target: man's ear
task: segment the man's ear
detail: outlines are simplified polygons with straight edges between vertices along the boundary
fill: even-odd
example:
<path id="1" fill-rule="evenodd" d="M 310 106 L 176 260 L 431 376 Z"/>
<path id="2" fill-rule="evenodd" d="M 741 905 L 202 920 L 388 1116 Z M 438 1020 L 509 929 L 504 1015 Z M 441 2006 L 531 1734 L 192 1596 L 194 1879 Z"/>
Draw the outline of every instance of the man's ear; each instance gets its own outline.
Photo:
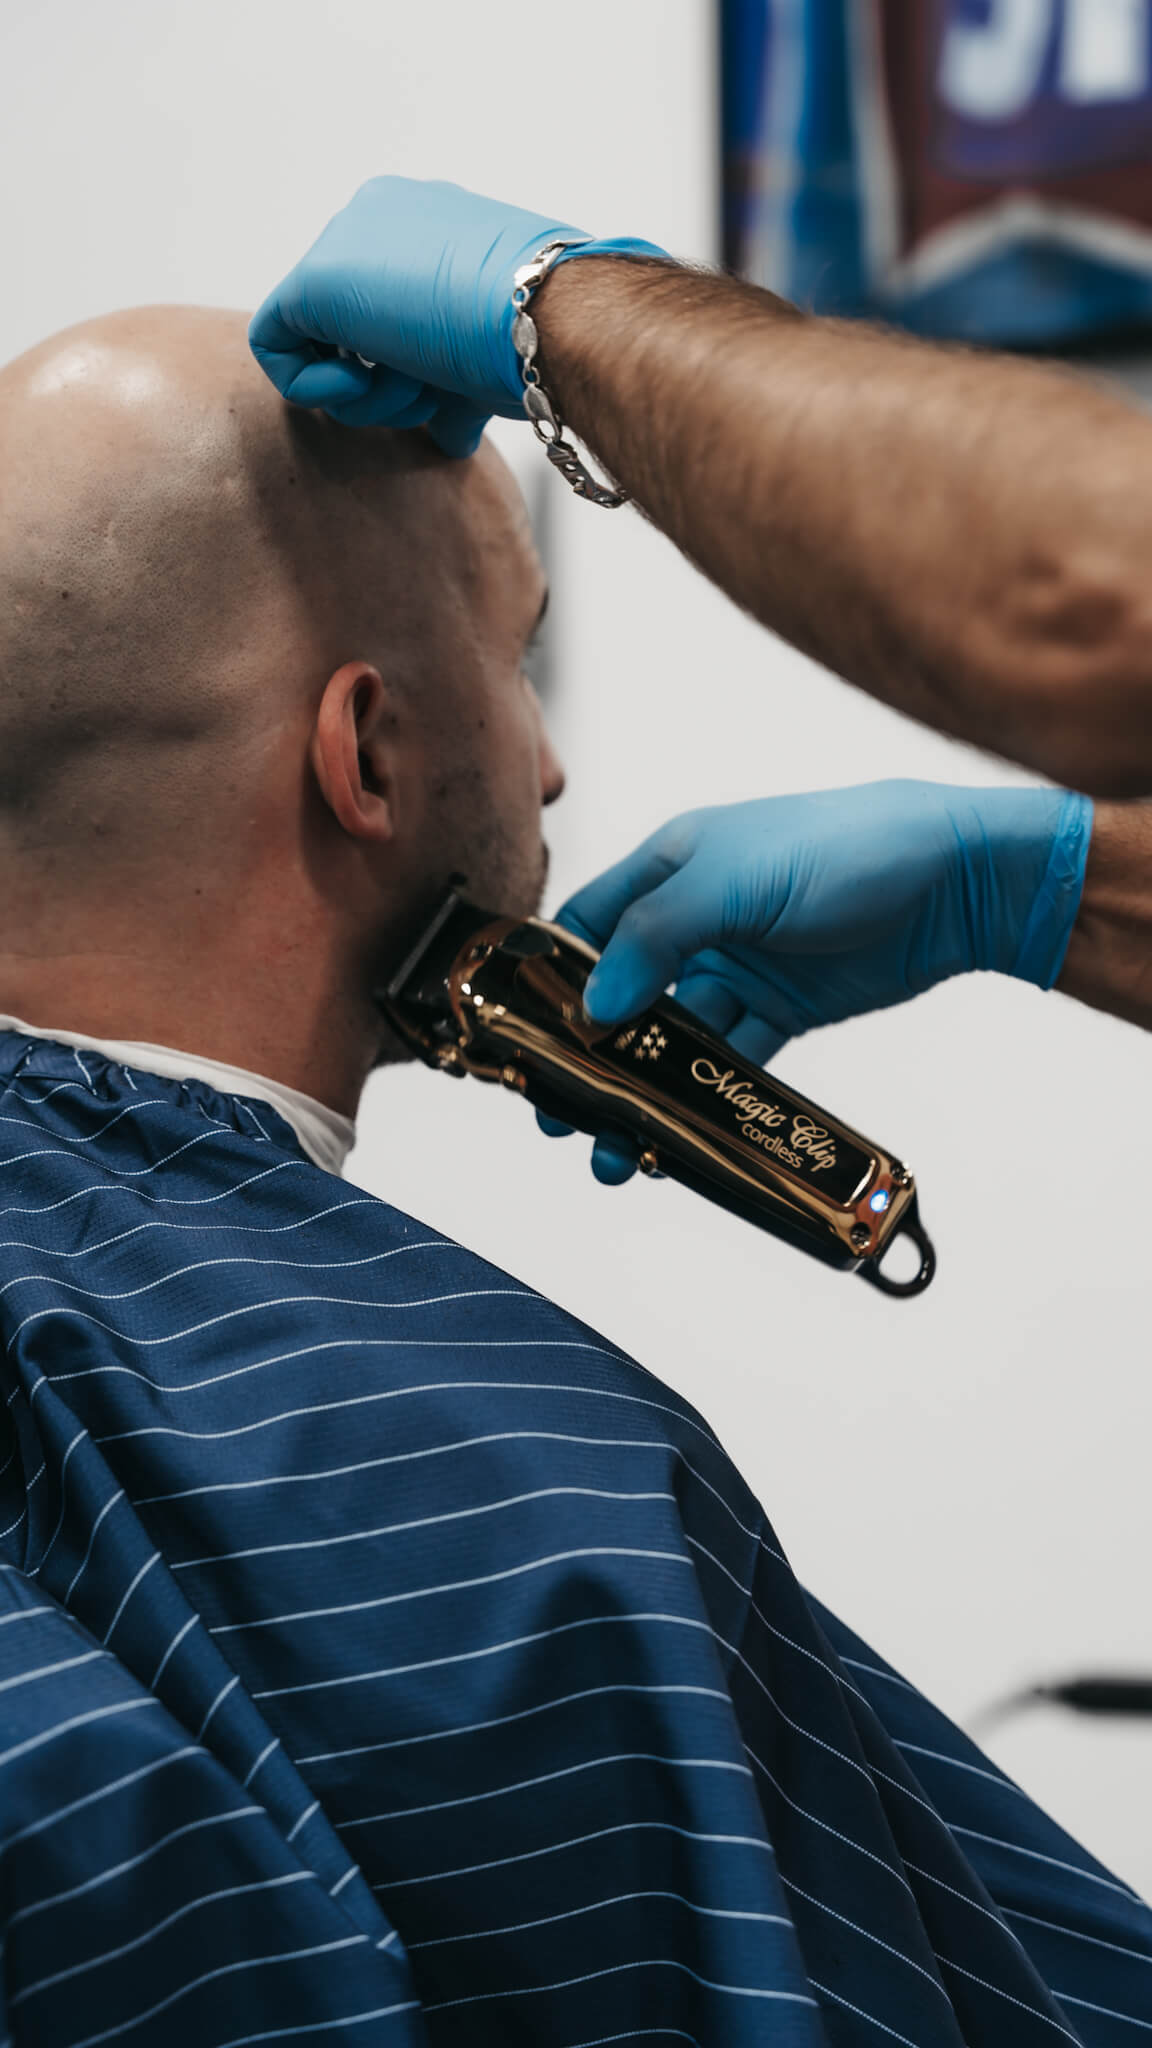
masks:
<path id="1" fill-rule="evenodd" d="M 353 660 L 331 675 L 319 705 L 310 744 L 310 758 L 322 792 L 341 827 L 352 837 L 387 842 L 395 830 L 395 791 L 396 711 L 392 696 L 378 670 L 363 662 Z"/>

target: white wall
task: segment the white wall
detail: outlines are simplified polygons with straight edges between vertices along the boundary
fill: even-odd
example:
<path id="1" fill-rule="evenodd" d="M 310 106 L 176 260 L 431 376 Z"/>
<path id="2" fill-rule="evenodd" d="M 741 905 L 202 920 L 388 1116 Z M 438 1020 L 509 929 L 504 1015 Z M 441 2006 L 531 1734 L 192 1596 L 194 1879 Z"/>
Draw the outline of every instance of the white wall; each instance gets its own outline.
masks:
<path id="1" fill-rule="evenodd" d="M 1145 1590 L 1152 1541 L 1145 1181 L 1148 1047 L 1134 1030 L 1020 986 L 972 980 L 890 1013 L 799 1043 L 780 1060 L 782 1073 L 913 1161 L 940 1254 L 940 1278 L 924 1300 L 901 1306 L 815 1266 L 666 1183 L 602 1191 L 586 1172 L 584 1141 L 544 1142 L 526 1110 L 494 1092 L 420 1072 L 375 1078 L 349 1176 L 473 1245 L 599 1325 L 703 1408 L 738 1458 L 805 1580 L 956 1717 L 1033 1676 L 1084 1667 L 1152 1665 L 1152 1625 Z M 503 0 L 202 1 L 181 10 L 149 0 L 3 0 L 0 21 L 0 359 L 86 313 L 148 300 L 254 304 L 361 179 L 377 170 L 447 176 L 609 232 L 638 232 L 694 259 L 712 256 L 715 178 L 712 7 L 703 0 L 600 0 L 531 9 Z M 631 513 L 607 515 L 578 504 L 551 475 L 559 732 L 571 793 L 553 815 L 554 901 L 679 807 L 898 773 L 970 781 L 1009 779 L 997 765 L 903 723 L 792 655 L 736 614 Z M 1152 1729 L 1107 1730 L 1039 1713 L 1008 1727 L 992 1746 L 997 1758 L 1120 1874 L 1152 1891 Z M 539 478 L 527 432 L 509 426 L 501 440 Z"/>

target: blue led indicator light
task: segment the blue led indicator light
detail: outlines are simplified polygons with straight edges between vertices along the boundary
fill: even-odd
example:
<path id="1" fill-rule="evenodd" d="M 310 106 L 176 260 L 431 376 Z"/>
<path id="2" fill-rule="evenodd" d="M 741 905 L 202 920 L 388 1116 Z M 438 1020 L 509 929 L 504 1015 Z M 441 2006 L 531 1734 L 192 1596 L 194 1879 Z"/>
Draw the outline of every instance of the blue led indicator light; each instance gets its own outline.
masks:
<path id="1" fill-rule="evenodd" d="M 877 1214 L 884 1212 L 889 1205 L 890 1197 L 888 1192 L 882 1189 L 876 1191 L 870 1199 L 870 1209 Z"/>

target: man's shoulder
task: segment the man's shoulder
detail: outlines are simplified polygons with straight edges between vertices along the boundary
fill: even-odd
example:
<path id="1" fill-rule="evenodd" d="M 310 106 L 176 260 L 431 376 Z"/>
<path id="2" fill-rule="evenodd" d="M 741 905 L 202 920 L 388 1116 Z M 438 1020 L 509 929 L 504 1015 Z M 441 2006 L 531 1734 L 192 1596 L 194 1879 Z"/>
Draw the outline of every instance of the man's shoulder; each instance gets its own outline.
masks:
<path id="1" fill-rule="evenodd" d="M 0 1232 L 0 1325 L 23 1325 L 41 1370 L 58 1377 L 61 1358 L 79 1348 L 115 1349 L 124 1367 L 166 1382 L 170 1370 L 214 1386 L 231 1377 L 219 1364 L 221 1346 L 258 1349 L 285 1382 L 314 1371 L 321 1354 L 328 1379 L 359 1379 L 366 1367 L 442 1383 L 466 1377 L 494 1386 L 574 1387 L 624 1399 L 662 1433 L 681 1421 L 711 1436 L 689 1406 L 608 1338 L 506 1270 L 376 1194 L 324 1171 L 295 1149 L 168 1113 L 170 1104 L 94 1104 L 83 1089 L 77 1108 L 94 1126 L 89 1146 L 70 1097 L 62 1131 L 50 1130 L 49 1104 L 32 1112 L 41 1129 L 17 1228 Z"/>

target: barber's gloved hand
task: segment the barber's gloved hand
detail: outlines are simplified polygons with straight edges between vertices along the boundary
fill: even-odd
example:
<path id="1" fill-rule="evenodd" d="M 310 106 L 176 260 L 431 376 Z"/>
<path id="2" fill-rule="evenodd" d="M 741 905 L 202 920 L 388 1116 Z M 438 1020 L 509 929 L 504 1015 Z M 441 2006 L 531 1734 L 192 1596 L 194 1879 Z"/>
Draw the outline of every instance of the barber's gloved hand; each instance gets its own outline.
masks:
<path id="1" fill-rule="evenodd" d="M 365 183 L 266 300 L 251 321 L 249 339 L 257 360 L 284 397 L 300 406 L 320 408 L 343 424 L 425 425 L 446 454 L 464 456 L 475 450 L 488 415 L 520 416 L 523 385 L 511 338 L 513 273 L 548 241 L 584 232 L 553 217 L 506 205 L 446 182 L 380 176 Z M 652 244 L 630 239 L 600 240 L 584 237 L 574 254 L 665 254 Z"/>
<path id="2" fill-rule="evenodd" d="M 635 1015 L 675 983 L 677 998 L 748 1060 L 764 1064 L 787 1040 L 810 1029 L 905 1000 L 956 974 L 982 969 L 1050 987 L 1060 972 L 1080 900 L 1093 819 L 1089 799 L 1059 790 L 962 788 L 914 781 L 891 781 L 815 794 L 792 795 L 691 812 L 674 820 L 569 900 L 557 919 L 603 952 L 584 992 L 588 1014 L 607 1023 Z M 592 1168 L 603 1181 L 625 1180 L 635 1164 L 629 1147 L 599 1139 Z M 567 1127 L 541 1120 L 552 1135 Z"/>

